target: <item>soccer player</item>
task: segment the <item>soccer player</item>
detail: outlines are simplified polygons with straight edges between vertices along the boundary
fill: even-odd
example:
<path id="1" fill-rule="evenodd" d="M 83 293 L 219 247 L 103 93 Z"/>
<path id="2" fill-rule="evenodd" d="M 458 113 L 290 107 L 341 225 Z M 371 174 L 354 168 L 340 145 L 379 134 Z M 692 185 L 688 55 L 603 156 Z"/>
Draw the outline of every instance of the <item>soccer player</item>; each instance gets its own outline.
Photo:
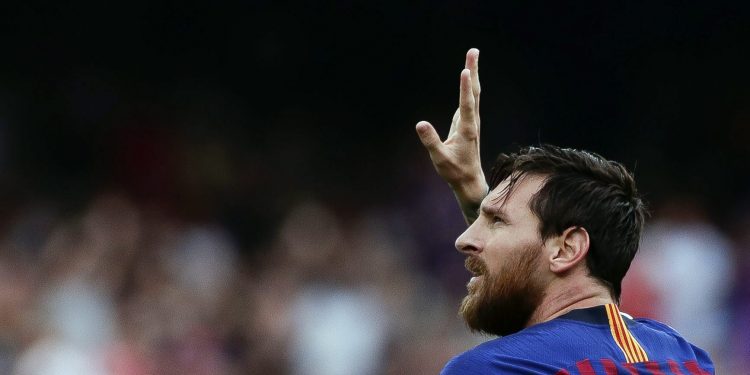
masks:
<path id="1" fill-rule="evenodd" d="M 638 248 L 645 212 L 632 175 L 619 163 L 589 152 L 547 145 L 523 148 L 517 153 L 500 155 L 492 170 L 488 184 L 481 166 L 479 147 L 480 122 L 479 115 L 480 84 L 478 74 L 478 49 L 472 49 L 467 52 L 465 69 L 461 72 L 459 107 L 454 116 L 448 137 L 442 142 L 431 124 L 423 121 L 416 124 L 416 130 L 437 171 L 453 190 L 469 227 L 456 241 L 456 249 L 466 256 L 465 266 L 474 275 L 467 284 L 468 294 L 461 303 L 460 313 L 471 330 L 499 336 L 453 358 L 443 369 L 443 374 L 658 374 L 693 375 L 714 374 L 714 367 L 707 353 L 689 343 L 667 325 L 648 319 L 634 319 L 618 310 L 622 281 Z"/>

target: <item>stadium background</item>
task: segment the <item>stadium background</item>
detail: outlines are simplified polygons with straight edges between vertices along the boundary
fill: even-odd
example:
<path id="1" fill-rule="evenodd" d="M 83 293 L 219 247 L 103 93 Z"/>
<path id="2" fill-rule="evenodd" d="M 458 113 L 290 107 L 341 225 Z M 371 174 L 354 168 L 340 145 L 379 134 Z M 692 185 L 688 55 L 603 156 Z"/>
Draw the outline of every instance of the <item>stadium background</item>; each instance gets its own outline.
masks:
<path id="1" fill-rule="evenodd" d="M 745 275 L 750 269 L 750 147 L 750 5 L 739 2 L 579 2 L 572 4 L 538 1 L 496 4 L 441 1 L 393 2 L 161 2 L 141 2 L 2 5 L 0 26 L 0 373 L 39 374 L 399 374 L 436 373 L 448 358 L 487 338 L 469 335 L 455 313 L 468 276 L 452 243 L 464 226 L 449 189 L 435 175 L 413 129 L 418 120 L 431 120 L 444 135 L 457 102 L 458 77 L 468 47 L 481 49 L 483 160 L 487 166 L 497 152 L 542 142 L 592 150 L 632 168 L 652 211 L 641 253 L 626 281 L 625 311 L 664 320 L 712 353 L 722 374 L 746 374 L 750 364 L 750 289 Z"/>

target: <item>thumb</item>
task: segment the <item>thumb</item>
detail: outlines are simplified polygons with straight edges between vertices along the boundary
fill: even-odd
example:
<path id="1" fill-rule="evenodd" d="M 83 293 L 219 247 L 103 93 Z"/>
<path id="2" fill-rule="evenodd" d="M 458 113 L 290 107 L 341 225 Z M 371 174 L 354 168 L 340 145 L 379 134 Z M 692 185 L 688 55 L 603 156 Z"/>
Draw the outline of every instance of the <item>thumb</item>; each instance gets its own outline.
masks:
<path id="1" fill-rule="evenodd" d="M 431 153 L 437 150 L 442 143 L 436 131 L 432 125 L 428 122 L 424 121 L 420 121 L 416 126 L 416 130 L 420 140 L 426 149 Z"/>

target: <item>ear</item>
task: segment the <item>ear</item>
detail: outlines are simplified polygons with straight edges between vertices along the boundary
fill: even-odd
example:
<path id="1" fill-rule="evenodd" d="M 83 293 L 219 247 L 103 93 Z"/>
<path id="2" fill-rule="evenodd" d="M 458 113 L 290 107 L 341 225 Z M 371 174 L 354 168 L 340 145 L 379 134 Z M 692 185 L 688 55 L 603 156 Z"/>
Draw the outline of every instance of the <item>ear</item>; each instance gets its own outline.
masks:
<path id="1" fill-rule="evenodd" d="M 590 238 L 588 232 L 582 227 L 570 227 L 564 231 L 561 235 L 556 238 L 556 245 L 550 257 L 550 270 L 554 273 L 562 273 L 571 269 L 584 260 L 588 252 L 590 244 Z"/>

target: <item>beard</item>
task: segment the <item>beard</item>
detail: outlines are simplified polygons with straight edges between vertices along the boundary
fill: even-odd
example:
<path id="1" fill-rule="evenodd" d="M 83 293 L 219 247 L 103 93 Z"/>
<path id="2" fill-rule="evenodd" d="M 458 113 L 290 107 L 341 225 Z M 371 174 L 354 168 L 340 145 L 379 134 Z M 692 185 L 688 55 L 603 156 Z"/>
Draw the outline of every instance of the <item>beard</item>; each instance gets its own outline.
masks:
<path id="1" fill-rule="evenodd" d="M 510 255 L 502 268 L 495 275 L 488 272 L 485 263 L 479 258 L 471 256 L 466 259 L 466 268 L 476 274 L 481 275 L 480 279 L 474 280 L 468 285 L 469 293 L 460 304 L 460 314 L 463 318 L 472 332 L 480 332 L 499 336 L 503 336 L 515 333 L 525 328 L 544 295 L 544 287 L 538 276 L 541 253 L 540 248 L 528 247 L 519 250 Z"/>

